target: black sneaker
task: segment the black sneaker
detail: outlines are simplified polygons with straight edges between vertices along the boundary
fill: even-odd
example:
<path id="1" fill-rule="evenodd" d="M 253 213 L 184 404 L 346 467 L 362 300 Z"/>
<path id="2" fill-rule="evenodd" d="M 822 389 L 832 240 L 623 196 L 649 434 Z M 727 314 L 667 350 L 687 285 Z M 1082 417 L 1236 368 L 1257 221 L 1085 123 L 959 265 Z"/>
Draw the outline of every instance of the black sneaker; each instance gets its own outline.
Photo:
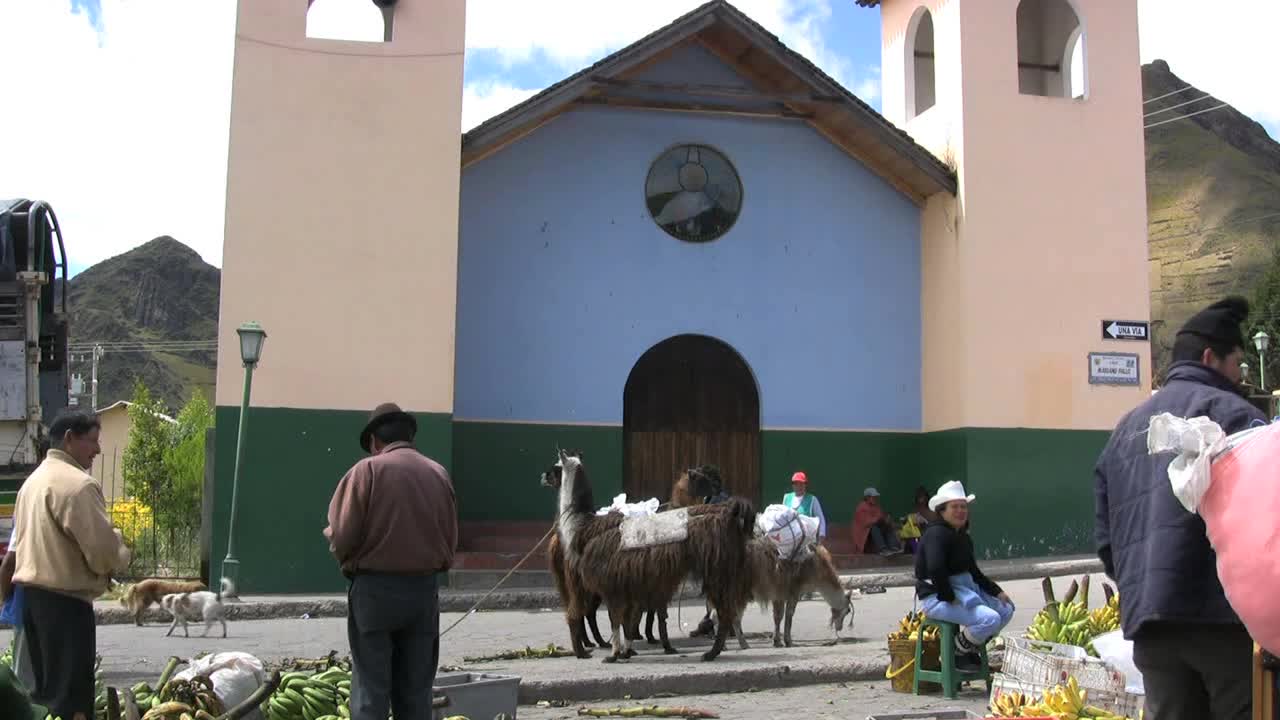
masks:
<path id="1" fill-rule="evenodd" d="M 981 657 L 975 652 L 965 652 L 963 653 L 957 653 L 955 657 L 955 663 L 956 669 L 963 671 L 976 671 L 980 669 L 981 665 Z"/>

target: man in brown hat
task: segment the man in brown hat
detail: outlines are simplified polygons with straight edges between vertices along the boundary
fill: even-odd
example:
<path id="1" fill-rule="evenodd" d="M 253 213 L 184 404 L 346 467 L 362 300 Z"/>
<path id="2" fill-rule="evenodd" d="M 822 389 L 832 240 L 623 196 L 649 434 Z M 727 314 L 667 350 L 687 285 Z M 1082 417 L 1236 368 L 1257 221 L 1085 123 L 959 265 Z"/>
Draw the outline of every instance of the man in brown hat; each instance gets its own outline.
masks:
<path id="1" fill-rule="evenodd" d="M 353 683 L 350 708 L 352 720 L 385 720 L 390 709 L 397 719 L 431 718 L 431 697 L 439 650 L 438 574 L 449 570 L 457 544 L 457 517 L 454 491 L 447 470 L 415 449 L 416 419 L 391 402 L 376 407 L 360 436 L 360 447 L 370 455 L 356 463 L 339 482 L 330 503 L 325 537 L 350 584 L 348 595 L 348 633 L 353 665 Z"/>
<path id="2" fill-rule="evenodd" d="M 1184 418 L 1207 416 L 1230 434 L 1267 422 L 1262 413 L 1243 398 L 1239 386 L 1245 341 L 1240 326 L 1248 317 L 1249 305 L 1243 298 L 1231 297 L 1214 304 L 1192 317 L 1176 335 L 1172 360 L 1161 389 L 1121 420 L 1095 467 L 1095 531 L 1098 553 L 1108 575 L 1119 584 L 1123 634 L 1134 642 L 1134 662 L 1143 675 L 1148 715 L 1161 720 L 1202 717 L 1224 720 L 1247 720 L 1251 714 L 1251 639 L 1228 602 L 1216 571 L 1216 558 L 1200 516 L 1186 511 L 1173 494 L 1167 470 L 1173 455 L 1147 453 L 1147 432 L 1150 418 L 1165 412 Z"/>

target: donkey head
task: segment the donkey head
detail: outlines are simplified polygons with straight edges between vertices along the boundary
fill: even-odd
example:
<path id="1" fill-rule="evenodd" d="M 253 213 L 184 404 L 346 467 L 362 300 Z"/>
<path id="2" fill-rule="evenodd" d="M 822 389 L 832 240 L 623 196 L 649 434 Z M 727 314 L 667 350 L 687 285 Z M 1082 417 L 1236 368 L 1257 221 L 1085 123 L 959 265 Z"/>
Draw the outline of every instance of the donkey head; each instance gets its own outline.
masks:
<path id="1" fill-rule="evenodd" d="M 834 632 L 838 634 L 843 628 L 846 619 L 848 619 L 850 627 L 852 627 L 852 617 L 854 613 L 854 609 L 852 603 L 852 591 L 846 591 L 842 596 L 843 602 L 840 607 L 831 607 L 830 626 Z"/>

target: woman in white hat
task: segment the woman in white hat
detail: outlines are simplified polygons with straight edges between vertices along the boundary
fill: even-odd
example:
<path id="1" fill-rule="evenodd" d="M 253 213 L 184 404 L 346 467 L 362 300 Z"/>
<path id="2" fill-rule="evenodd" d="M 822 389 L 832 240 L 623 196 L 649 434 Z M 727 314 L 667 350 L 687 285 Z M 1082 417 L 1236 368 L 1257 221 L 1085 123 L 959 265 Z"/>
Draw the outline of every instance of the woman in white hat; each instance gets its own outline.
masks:
<path id="1" fill-rule="evenodd" d="M 957 666 L 974 667 L 980 662 L 976 651 L 1002 629 L 1012 618 L 1014 607 L 1007 594 L 981 571 L 976 562 L 973 543 L 969 533 L 969 506 L 975 499 L 957 480 L 943 484 L 929 502 L 929 506 L 939 517 L 925 528 L 915 559 L 916 592 L 925 615 L 930 618 L 955 623 L 963 629 L 956 634 Z"/>

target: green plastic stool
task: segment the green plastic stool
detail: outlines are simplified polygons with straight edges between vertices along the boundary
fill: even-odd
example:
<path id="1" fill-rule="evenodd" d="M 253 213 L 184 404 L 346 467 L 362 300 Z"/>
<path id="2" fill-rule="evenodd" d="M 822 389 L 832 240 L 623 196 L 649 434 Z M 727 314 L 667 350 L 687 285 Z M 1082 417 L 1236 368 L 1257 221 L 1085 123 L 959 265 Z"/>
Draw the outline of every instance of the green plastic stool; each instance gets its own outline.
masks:
<path id="1" fill-rule="evenodd" d="M 949 699 L 955 699 L 960 684 L 965 681 L 980 680 L 985 681 L 988 696 L 991 690 L 991 675 L 985 643 L 978 651 L 981 662 L 979 668 L 974 670 L 961 670 L 955 666 L 955 637 L 960 627 L 954 623 L 926 618 L 922 622 L 915 649 L 915 666 L 913 694 L 919 695 L 921 681 L 929 681 L 940 683 L 945 697 Z M 924 670 L 922 662 L 924 630 L 931 625 L 939 628 L 940 640 L 940 670 Z"/>

